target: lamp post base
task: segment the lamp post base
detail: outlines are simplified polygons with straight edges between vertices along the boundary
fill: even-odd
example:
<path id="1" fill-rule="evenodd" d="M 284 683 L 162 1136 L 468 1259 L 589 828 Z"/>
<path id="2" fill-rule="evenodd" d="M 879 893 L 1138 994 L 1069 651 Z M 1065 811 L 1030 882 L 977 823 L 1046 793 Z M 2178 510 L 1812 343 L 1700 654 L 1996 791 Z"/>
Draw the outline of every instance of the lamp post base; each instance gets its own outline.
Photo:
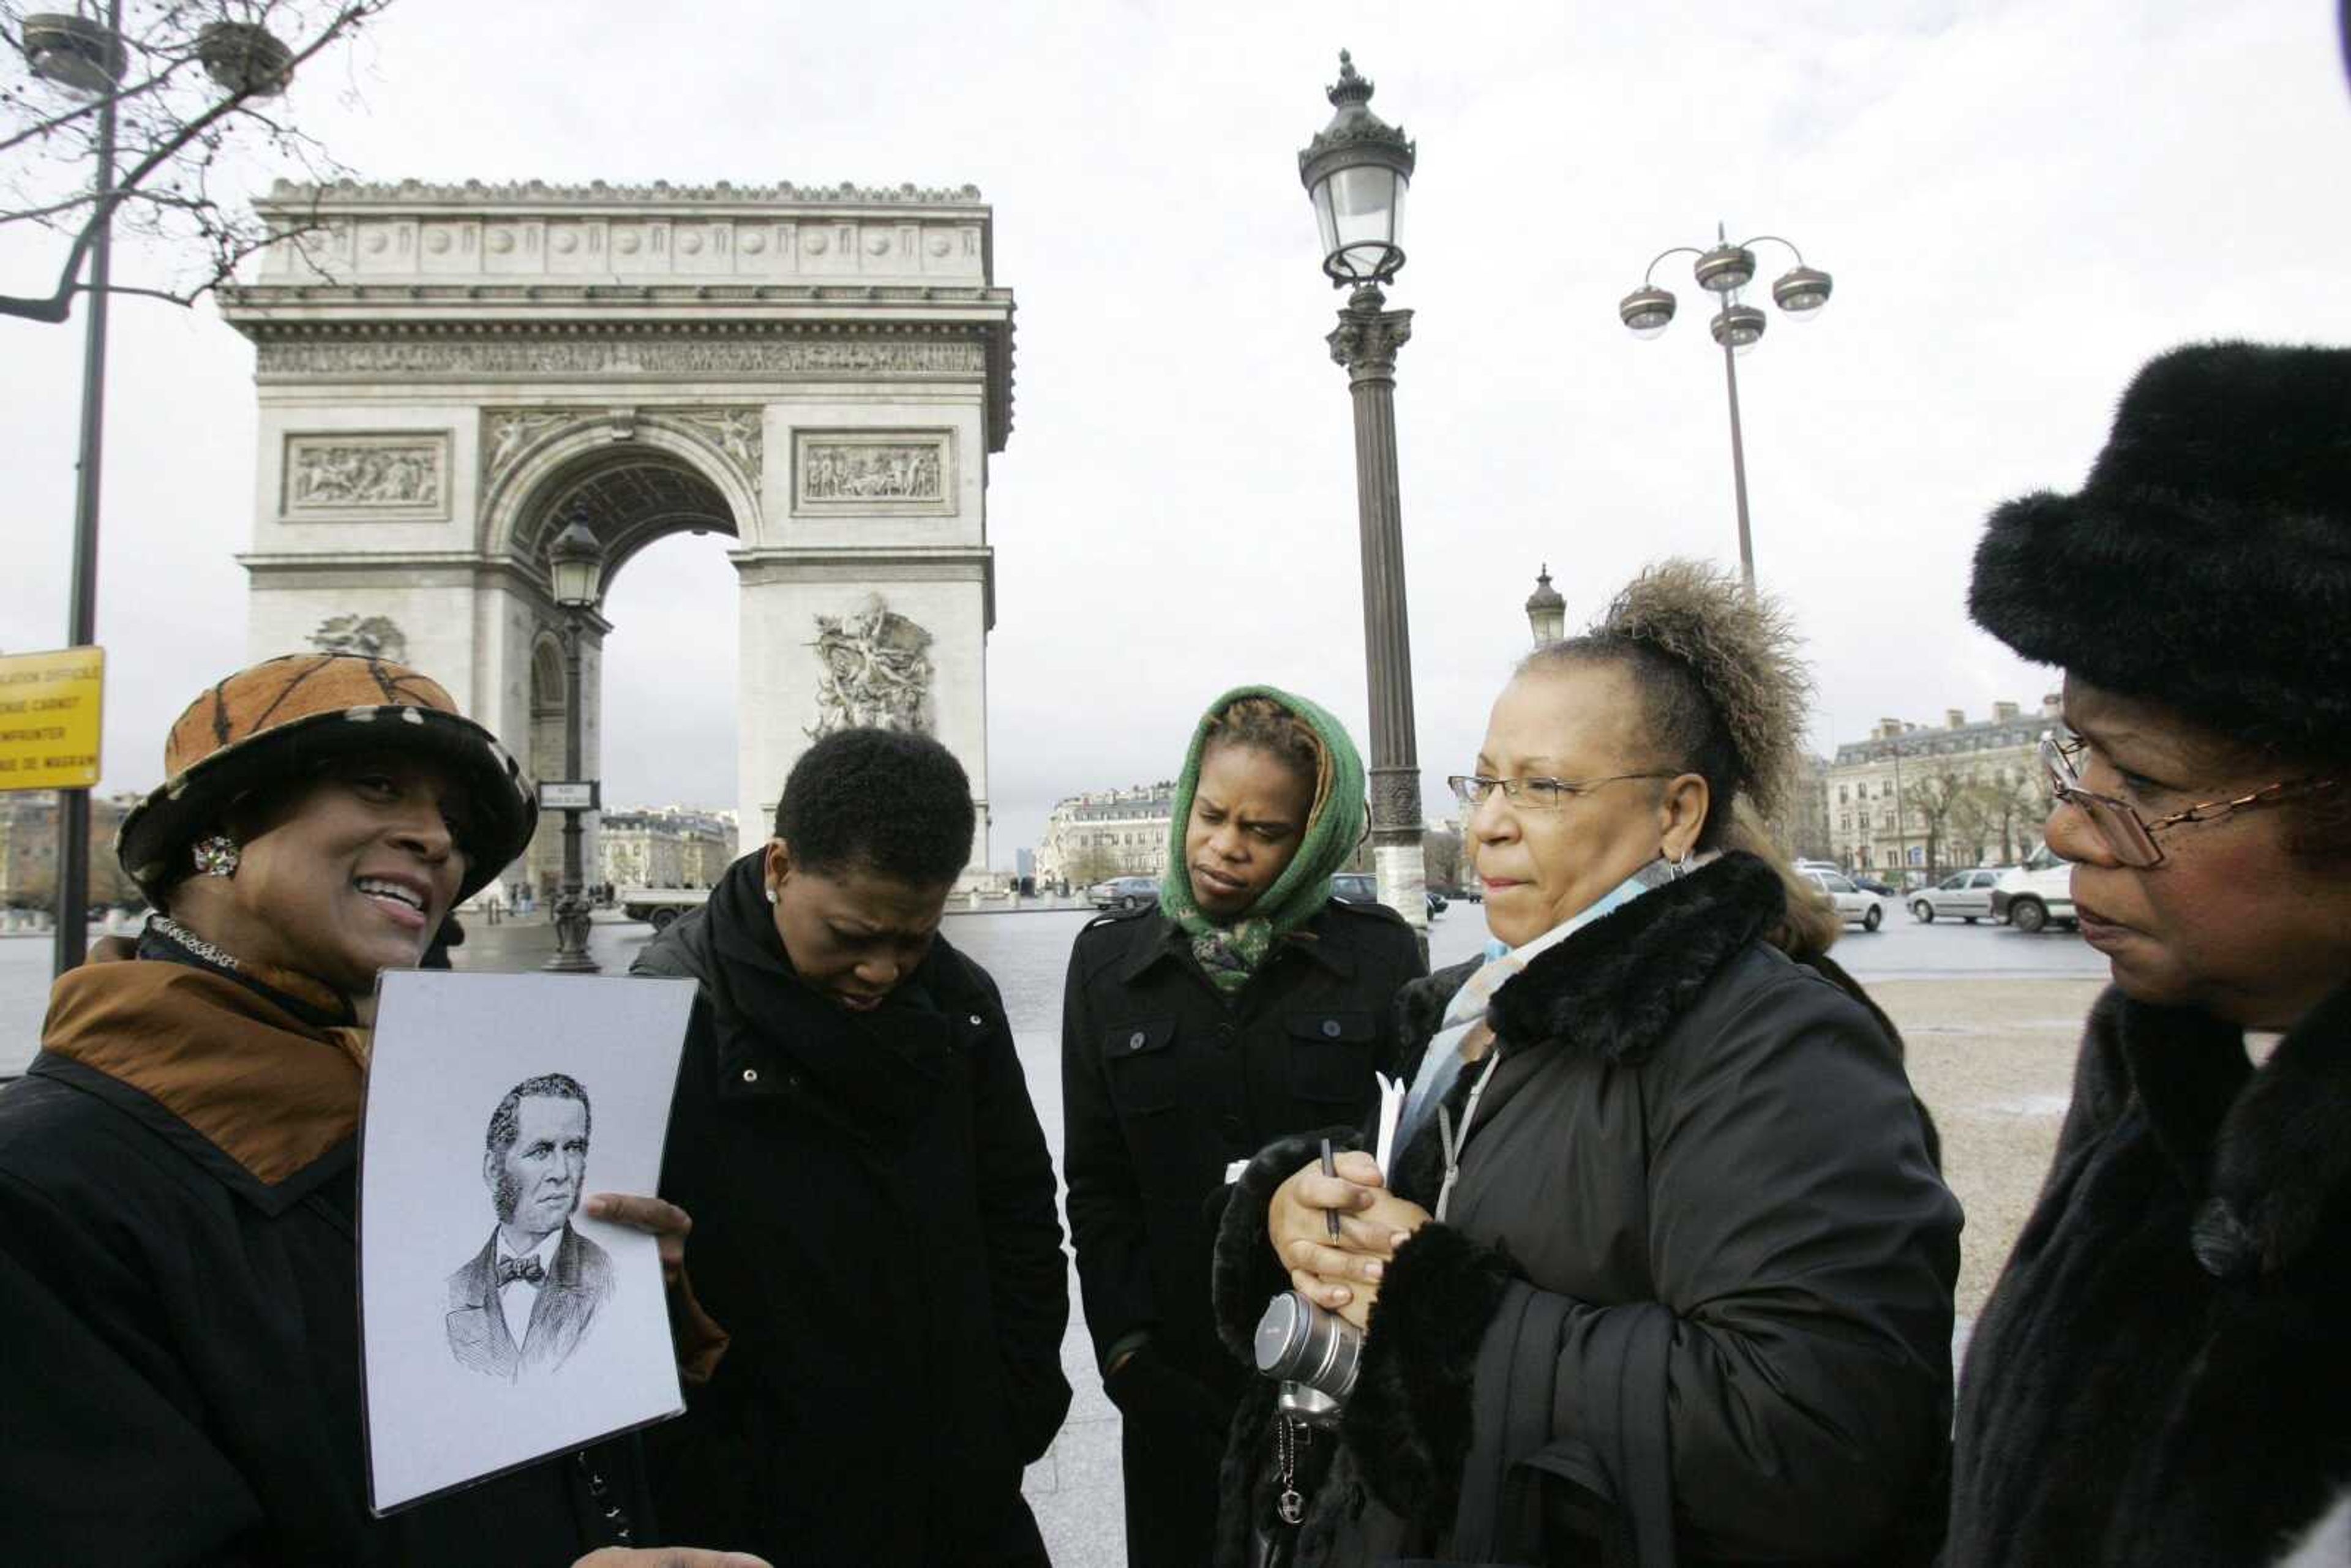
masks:
<path id="1" fill-rule="evenodd" d="M 589 955 L 588 945 L 590 927 L 590 905 L 580 889 L 569 886 L 559 894 L 554 908 L 553 919 L 558 943 L 556 953 L 541 967 L 546 973 L 601 973 L 601 966 Z"/>

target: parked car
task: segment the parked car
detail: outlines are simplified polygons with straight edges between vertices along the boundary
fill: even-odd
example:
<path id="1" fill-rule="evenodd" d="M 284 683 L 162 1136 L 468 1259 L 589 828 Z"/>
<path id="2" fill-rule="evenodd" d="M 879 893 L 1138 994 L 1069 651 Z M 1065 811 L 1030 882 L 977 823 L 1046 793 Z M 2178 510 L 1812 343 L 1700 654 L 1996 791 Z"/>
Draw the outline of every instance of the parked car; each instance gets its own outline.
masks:
<path id="1" fill-rule="evenodd" d="M 1992 915 L 2028 934 L 2037 933 L 2053 923 L 2078 926 L 2071 889 L 2071 865 L 2059 858 L 2044 844 L 2021 866 L 2001 873 L 1992 892 Z"/>
<path id="2" fill-rule="evenodd" d="M 1862 890 L 1887 898 L 1898 897 L 1896 888 L 1881 880 L 1857 871 L 1846 874 L 1855 884 Z"/>
<path id="3" fill-rule="evenodd" d="M 710 890 L 632 886 L 619 889 L 614 899 L 629 920 L 648 922 L 655 933 L 664 932 L 679 917 L 706 903 Z"/>
<path id="4" fill-rule="evenodd" d="M 1919 923 L 1930 923 L 1938 917 L 1959 918 L 1970 925 L 1992 916 L 1994 890 L 2002 873 L 2001 868 L 1978 868 L 1955 873 L 1938 883 L 1911 894 L 1909 908 Z"/>
<path id="5" fill-rule="evenodd" d="M 1832 900 L 1841 918 L 1848 922 L 1859 924 L 1865 931 L 1876 932 L 1883 925 L 1889 904 L 1883 895 L 1864 891 L 1841 873 L 1807 869 L 1799 873 L 1818 887 Z"/>
<path id="6" fill-rule="evenodd" d="M 1096 884 L 1090 891 L 1091 900 L 1097 909 L 1120 911 L 1142 908 L 1157 903 L 1160 891 L 1159 879 L 1151 876 L 1131 875 L 1113 878 Z"/>
<path id="7" fill-rule="evenodd" d="M 1372 873 L 1333 873 L 1332 880 L 1332 897 L 1343 902 L 1374 904 L 1379 902 L 1375 877 Z M 1447 899 L 1433 891 L 1425 890 L 1427 915 L 1432 919 L 1447 906 Z"/>

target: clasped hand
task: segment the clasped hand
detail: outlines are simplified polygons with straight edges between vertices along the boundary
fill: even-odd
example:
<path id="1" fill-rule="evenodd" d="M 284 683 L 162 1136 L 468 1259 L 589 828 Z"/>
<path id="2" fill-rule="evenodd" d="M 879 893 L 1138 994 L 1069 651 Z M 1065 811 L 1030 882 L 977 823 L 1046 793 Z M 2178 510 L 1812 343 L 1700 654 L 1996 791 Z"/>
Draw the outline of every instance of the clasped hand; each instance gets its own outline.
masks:
<path id="1" fill-rule="evenodd" d="M 1423 1207 L 1387 1191 L 1376 1162 L 1366 1153 L 1353 1151 L 1336 1156 L 1336 1176 L 1323 1176 L 1319 1160 L 1299 1169 L 1276 1190 L 1268 1208 L 1268 1239 L 1297 1290 L 1364 1332 L 1386 1268 L 1398 1248 L 1432 1218 Z M 1340 1216 L 1339 1237 L 1332 1238 L 1327 1214 Z"/>

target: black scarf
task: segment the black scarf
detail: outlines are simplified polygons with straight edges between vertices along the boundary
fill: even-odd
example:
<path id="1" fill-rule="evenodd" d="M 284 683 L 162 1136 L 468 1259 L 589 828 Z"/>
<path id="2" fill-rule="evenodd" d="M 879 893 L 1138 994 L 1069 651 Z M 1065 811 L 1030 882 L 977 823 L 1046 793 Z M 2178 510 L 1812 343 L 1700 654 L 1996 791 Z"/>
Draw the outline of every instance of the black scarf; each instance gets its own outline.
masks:
<path id="1" fill-rule="evenodd" d="M 783 946 L 765 890 L 762 857 L 749 854 L 736 862 L 711 894 L 704 921 L 711 956 L 704 976 L 713 1001 L 722 1071 L 739 1071 L 737 1061 L 758 1061 L 798 1078 L 813 1097 L 852 1131 L 882 1142 L 898 1141 L 928 1114 L 952 1067 L 953 1030 L 934 998 L 932 984 L 940 957 L 937 947 L 872 1011 L 855 1014 L 800 979 Z"/>

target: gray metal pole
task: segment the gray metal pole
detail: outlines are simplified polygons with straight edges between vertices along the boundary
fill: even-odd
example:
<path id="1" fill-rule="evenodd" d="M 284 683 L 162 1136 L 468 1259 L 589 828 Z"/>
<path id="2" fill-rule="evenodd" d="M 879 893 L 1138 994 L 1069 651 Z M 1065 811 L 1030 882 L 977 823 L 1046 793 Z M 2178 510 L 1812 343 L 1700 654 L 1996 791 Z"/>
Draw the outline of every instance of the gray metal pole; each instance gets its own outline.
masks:
<path id="1" fill-rule="evenodd" d="M 1743 444 L 1735 370 L 1735 351 L 1727 341 L 1723 346 L 1728 393 L 1740 563 L 1743 583 L 1750 594 L 1754 592 L 1756 584 L 1751 542 L 1747 487 L 1743 458 Z"/>
<path id="2" fill-rule="evenodd" d="M 1374 284 L 1355 288 L 1328 341 L 1333 361 L 1349 371 L 1353 407 L 1372 754 L 1368 771 L 1374 860 L 1381 899 L 1426 936 L 1426 911 L 1419 768 L 1417 763 L 1394 402 L 1395 352 L 1410 338 L 1412 311 L 1384 311 L 1384 296 Z"/>
<path id="3" fill-rule="evenodd" d="M 94 645 L 106 353 L 110 278 L 110 239 L 116 145 L 116 107 L 110 89 L 98 110 L 99 150 L 93 220 L 96 229 L 89 254 L 84 380 L 81 401 L 78 484 L 68 644 L 75 648 Z M 89 790 L 76 789 L 57 792 L 57 861 L 53 972 L 59 976 L 82 964 L 87 953 L 86 915 L 89 894 L 90 821 Z M 120 0 L 110 0 L 107 26 L 116 37 L 120 33 Z"/>
<path id="4" fill-rule="evenodd" d="M 559 973 L 595 973 L 601 967 L 587 951 L 590 923 L 584 886 L 581 812 L 576 809 L 565 810 L 563 884 L 554 909 L 558 949 L 543 967 Z M 581 616 L 577 609 L 568 609 L 564 641 L 567 670 L 566 764 L 568 780 L 578 782 L 584 770 L 584 695 L 582 690 Z"/>

